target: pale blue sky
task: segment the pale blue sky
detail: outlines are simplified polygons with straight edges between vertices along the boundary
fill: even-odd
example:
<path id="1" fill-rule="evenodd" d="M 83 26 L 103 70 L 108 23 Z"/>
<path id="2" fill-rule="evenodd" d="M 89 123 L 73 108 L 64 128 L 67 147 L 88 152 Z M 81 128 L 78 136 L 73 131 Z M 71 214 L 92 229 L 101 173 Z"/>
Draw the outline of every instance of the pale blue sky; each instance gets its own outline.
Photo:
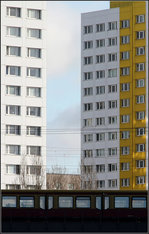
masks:
<path id="1" fill-rule="evenodd" d="M 81 80 L 80 73 L 81 69 L 80 66 L 81 52 L 80 48 L 81 42 L 81 13 L 109 9 L 109 1 L 56 1 L 58 2 L 50 1 L 48 3 L 48 41 L 47 46 L 48 46 L 47 69 L 47 129 L 57 129 L 57 131 L 63 128 L 63 134 L 54 134 L 48 130 L 47 139 L 47 167 L 49 168 L 53 165 L 60 165 L 65 166 L 68 170 L 68 172 L 77 173 L 80 161 L 80 135 L 79 131 L 80 125 L 80 103 L 81 93 L 80 84 Z M 66 133 L 66 129 L 69 129 L 70 134 Z"/>

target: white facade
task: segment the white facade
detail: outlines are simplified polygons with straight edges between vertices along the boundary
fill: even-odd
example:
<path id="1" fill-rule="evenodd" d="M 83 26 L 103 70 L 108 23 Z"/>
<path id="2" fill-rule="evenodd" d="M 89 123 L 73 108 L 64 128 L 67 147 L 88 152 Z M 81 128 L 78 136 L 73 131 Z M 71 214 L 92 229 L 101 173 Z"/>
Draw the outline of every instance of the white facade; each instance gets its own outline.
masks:
<path id="1" fill-rule="evenodd" d="M 43 189 L 46 185 L 46 25 L 46 1 L 2 1 L 1 14 L 1 27 L 2 37 L 1 41 L 2 49 L 2 59 L 1 82 L 2 86 L 1 91 L 1 128 L 2 132 L 1 161 L 1 185 L 2 189 L 13 188 L 11 185 L 20 184 L 19 178 L 21 169 L 20 165 L 23 161 L 23 157 L 27 167 L 36 164 L 40 161 L 44 169 L 44 178 Z M 30 187 L 36 183 L 29 179 L 28 186 Z M 27 177 L 32 174 L 28 168 Z M 31 127 L 38 127 L 36 128 L 29 128 Z"/>
<path id="2" fill-rule="evenodd" d="M 81 129 L 82 133 L 81 140 L 82 176 L 84 183 L 83 187 L 88 189 L 88 181 L 92 181 L 92 188 L 101 189 L 119 189 L 119 132 L 118 130 L 120 125 L 119 121 L 119 98 L 119 37 L 119 8 L 105 10 L 87 13 L 82 14 L 81 31 L 81 42 L 82 40 L 81 49 Z M 92 164 L 92 168 L 88 168 L 86 167 Z M 114 77 L 109 77 L 112 72 Z M 104 41 L 96 41 L 104 39 Z M 113 71 L 109 69 L 117 69 Z M 92 57 L 89 60 L 88 57 Z M 91 88 L 90 90 L 85 88 Z M 89 72 L 90 74 L 85 74 Z"/>

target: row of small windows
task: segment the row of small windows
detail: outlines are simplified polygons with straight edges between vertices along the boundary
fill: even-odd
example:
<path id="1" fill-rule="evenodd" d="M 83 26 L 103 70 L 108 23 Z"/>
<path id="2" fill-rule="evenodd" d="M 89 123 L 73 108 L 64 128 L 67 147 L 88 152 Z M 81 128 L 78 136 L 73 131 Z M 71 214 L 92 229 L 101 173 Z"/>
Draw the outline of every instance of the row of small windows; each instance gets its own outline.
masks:
<path id="1" fill-rule="evenodd" d="M 11 46 L 6 46 L 6 55 L 20 57 L 21 55 L 21 47 Z M 41 53 L 41 49 L 37 48 L 27 48 L 27 57 L 36 58 L 40 58 L 42 57 Z"/>
<path id="2" fill-rule="evenodd" d="M 29 165 L 27 166 L 26 167 L 26 173 L 29 175 L 40 175 L 41 173 L 41 166 Z M 15 165 L 7 164 L 6 167 L 6 173 L 9 174 L 18 174 L 18 176 L 21 172 L 21 165 Z"/>
<path id="3" fill-rule="evenodd" d="M 26 130 L 22 130 L 22 132 L 26 132 L 26 135 L 33 136 L 41 136 L 41 127 L 37 126 L 28 126 L 27 125 Z M 19 125 L 6 125 L 6 134 L 11 135 L 21 135 L 21 126 Z"/>
<path id="4" fill-rule="evenodd" d="M 95 156 L 102 156 L 106 156 L 107 153 L 107 156 L 116 156 L 118 155 L 118 151 L 117 147 L 112 147 L 114 148 L 108 148 L 107 152 L 103 149 L 102 148 L 100 154 L 102 151 L 103 155 L 99 155 L 101 154 L 98 155 L 98 151 L 97 153 L 96 151 L 97 155 Z M 130 147 L 128 146 L 123 146 L 125 147 L 121 147 L 120 152 L 121 155 L 129 155 L 130 153 Z M 84 136 L 84 142 L 89 143 L 89 142 L 93 142 L 93 134 L 87 134 L 85 135 Z M 136 144 L 136 152 L 145 152 L 145 144 Z M 100 133 L 102 134 L 98 134 L 98 139 L 100 139 L 100 141 L 104 141 L 104 137 L 105 137 L 104 133 Z M 95 135 L 96 137 L 97 140 L 97 134 Z"/>
<path id="5" fill-rule="evenodd" d="M 96 102 L 95 105 L 95 110 L 101 110 L 106 109 L 106 102 L 102 101 L 100 102 Z M 117 108 L 118 104 L 117 106 L 117 100 L 110 100 L 112 101 L 108 101 L 107 104 L 108 104 L 107 107 L 109 109 L 113 109 Z M 145 102 L 145 95 L 140 95 L 136 96 L 136 104 L 144 104 Z M 83 104 L 83 110 L 86 111 L 93 111 L 93 103 L 87 103 Z M 129 99 L 122 99 L 121 102 L 121 107 L 128 107 L 130 102 L 129 103 Z"/>
<path id="6" fill-rule="evenodd" d="M 28 38 L 32 38 L 41 39 L 42 37 L 42 31 L 41 29 L 33 28 L 27 28 L 27 36 Z M 6 35 L 9 36 L 17 37 L 21 37 L 21 27 L 19 27 L 7 26 L 6 29 Z"/>
<path id="7" fill-rule="evenodd" d="M 7 7 L 6 10 L 6 14 L 7 16 L 16 17 L 21 17 L 21 8 L 13 7 Z M 27 11 L 26 16 L 31 19 L 41 19 L 41 10 L 35 9 L 27 9 Z"/>
<path id="8" fill-rule="evenodd" d="M 58 204 L 59 209 L 60 208 L 74 208 L 72 207 L 79 208 L 91 208 L 91 204 L 95 203 L 95 207 L 100 210 L 103 209 L 108 209 L 111 208 L 110 205 L 113 202 L 109 202 L 111 198 L 109 196 L 105 196 L 103 201 L 104 207 L 105 208 L 102 208 L 102 197 L 100 196 L 96 196 L 95 201 L 91 201 L 91 197 L 89 196 L 77 196 L 74 198 L 71 196 L 58 196 L 58 202 L 56 203 L 53 196 L 39 196 L 39 202 L 37 200 L 36 202 L 34 196 L 24 196 L 26 197 L 21 196 L 19 197 L 19 201 L 17 202 L 17 197 L 15 196 L 2 196 L 2 207 L 17 207 L 17 203 L 19 204 L 19 207 L 28 208 L 35 207 L 35 201 L 38 205 L 38 202 L 41 209 L 46 209 L 46 204 L 48 205 L 48 209 L 50 209 L 54 208 L 54 204 Z M 146 208 L 147 204 L 147 200 L 146 197 L 141 197 L 139 196 L 130 198 L 126 196 L 114 196 L 114 208 L 129 208 L 131 203 L 131 208 Z M 114 180 L 110 180 L 108 181 L 109 187 L 114 187 L 111 185 L 117 185 L 117 182 L 114 183 Z M 104 184 L 99 181 L 97 181 L 97 185 Z"/>
<path id="9" fill-rule="evenodd" d="M 27 67 L 26 69 L 26 73 L 27 77 L 34 77 L 41 78 L 41 68 L 31 67 Z M 21 67 L 19 66 L 6 66 L 6 75 L 21 76 Z"/>
<path id="10" fill-rule="evenodd" d="M 41 148 L 43 147 L 39 146 L 27 146 L 26 149 L 26 155 L 37 156 L 41 156 Z M 6 154 L 17 155 L 21 155 L 21 146 L 19 145 L 6 145 Z M 21 130 L 17 127 L 17 129 L 15 129 L 15 133 L 18 132 L 16 133 L 20 133 Z"/>
<path id="11" fill-rule="evenodd" d="M 112 21 L 114 22 L 108 22 L 107 25 L 107 30 L 114 30 L 118 29 L 117 25 L 117 21 Z M 103 23 L 99 23 L 101 24 L 96 24 L 96 28 L 95 31 L 98 32 L 104 32 L 106 27 L 104 26 L 107 24 Z M 120 28 L 129 28 L 130 26 L 130 20 L 126 19 L 128 20 L 122 20 L 120 23 Z M 88 26 L 84 26 L 84 34 L 93 33 L 93 25 L 86 25 Z M 145 15 L 136 15 L 136 23 L 144 23 L 145 21 Z"/>
<path id="12" fill-rule="evenodd" d="M 26 95 L 30 97 L 41 97 L 41 88 L 37 87 L 27 87 L 26 90 Z M 21 87 L 19 86 L 6 86 L 6 94 L 18 96 L 22 95 L 21 94 Z"/>
<path id="13" fill-rule="evenodd" d="M 26 115 L 28 116 L 41 117 L 41 107 L 29 106 L 27 106 L 26 109 Z M 20 106 L 12 105 L 7 105 L 6 108 L 6 114 L 13 115 L 21 115 L 21 108 Z"/>

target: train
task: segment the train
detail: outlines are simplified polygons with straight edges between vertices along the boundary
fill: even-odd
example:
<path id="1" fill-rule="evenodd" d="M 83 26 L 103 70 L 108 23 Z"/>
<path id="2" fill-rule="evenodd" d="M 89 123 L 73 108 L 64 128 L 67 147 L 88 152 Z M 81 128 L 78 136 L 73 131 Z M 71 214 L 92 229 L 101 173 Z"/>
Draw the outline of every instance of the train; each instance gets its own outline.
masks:
<path id="1" fill-rule="evenodd" d="M 103 232 L 108 232 L 112 230 L 114 232 L 147 232 L 147 206 L 148 202 L 147 195 L 147 191 L 113 191 L 105 190 L 101 191 L 95 190 L 2 190 L 2 231 L 21 231 L 34 232 L 38 231 L 45 232 L 86 232 L 90 231 Z"/>

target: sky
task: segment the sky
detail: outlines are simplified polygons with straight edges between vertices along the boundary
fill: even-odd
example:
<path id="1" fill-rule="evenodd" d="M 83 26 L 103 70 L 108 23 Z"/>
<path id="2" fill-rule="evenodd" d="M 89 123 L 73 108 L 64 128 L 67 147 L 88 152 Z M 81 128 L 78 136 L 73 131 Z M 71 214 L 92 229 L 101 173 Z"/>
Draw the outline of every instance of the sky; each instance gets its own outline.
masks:
<path id="1" fill-rule="evenodd" d="M 47 74 L 47 171 L 51 172 L 55 166 L 65 168 L 67 173 L 79 173 L 80 165 L 80 123 L 81 118 L 80 114 L 81 102 L 81 66 L 80 68 L 81 60 L 81 13 L 109 9 L 109 1 L 48 1 L 47 4 Z"/>

